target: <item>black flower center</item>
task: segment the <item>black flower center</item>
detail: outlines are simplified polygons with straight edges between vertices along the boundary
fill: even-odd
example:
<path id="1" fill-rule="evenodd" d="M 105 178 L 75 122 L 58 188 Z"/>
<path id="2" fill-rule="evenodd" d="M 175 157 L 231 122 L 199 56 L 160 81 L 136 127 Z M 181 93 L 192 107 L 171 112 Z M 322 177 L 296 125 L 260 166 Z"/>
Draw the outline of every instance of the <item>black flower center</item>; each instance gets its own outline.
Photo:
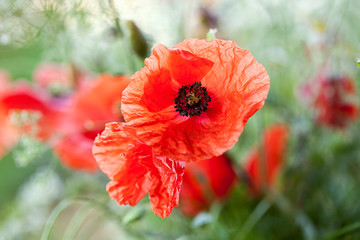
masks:
<path id="1" fill-rule="evenodd" d="M 178 91 L 178 96 L 174 99 L 176 111 L 182 116 L 199 116 L 203 112 L 207 111 L 208 102 L 212 101 L 210 96 L 209 96 L 205 87 L 202 87 L 201 82 L 194 82 L 196 83 L 185 86 L 182 86 Z"/>

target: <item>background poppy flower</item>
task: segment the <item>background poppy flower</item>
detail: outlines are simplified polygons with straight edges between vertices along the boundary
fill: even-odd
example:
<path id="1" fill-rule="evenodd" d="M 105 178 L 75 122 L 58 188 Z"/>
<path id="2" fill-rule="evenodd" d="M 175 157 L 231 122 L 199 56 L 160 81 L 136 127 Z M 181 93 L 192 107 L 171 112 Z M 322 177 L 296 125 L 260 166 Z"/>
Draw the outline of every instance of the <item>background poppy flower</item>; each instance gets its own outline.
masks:
<path id="1" fill-rule="evenodd" d="M 111 198 L 117 201 L 120 205 L 127 204 L 134 206 L 148 193 L 153 211 L 157 215 L 163 218 L 169 216 L 173 207 L 178 205 L 180 188 L 182 180 L 183 170 L 185 165 L 184 162 L 174 161 L 166 157 L 155 155 L 150 147 L 137 140 L 135 134 L 129 131 L 124 123 L 114 123 L 107 123 L 105 129 L 96 139 L 93 148 L 93 154 L 100 168 L 111 180 L 107 185 L 107 190 Z"/>
<path id="2" fill-rule="evenodd" d="M 74 95 L 70 100 L 68 108 L 63 114 L 62 121 L 59 132 L 61 136 L 55 145 L 54 149 L 63 164 L 66 166 L 76 170 L 84 170 L 92 173 L 98 169 L 96 162 L 92 155 L 91 150 L 94 140 L 97 134 L 102 132 L 106 122 L 119 121 L 123 120 L 120 109 L 120 104 L 122 92 L 128 84 L 129 80 L 124 76 L 112 76 L 108 74 L 102 74 L 92 81 L 85 85 L 77 92 Z"/>
<path id="3" fill-rule="evenodd" d="M 254 194 L 260 194 L 262 186 L 270 187 L 274 184 L 278 176 L 279 172 L 282 167 L 284 160 L 285 151 L 287 143 L 288 135 L 288 129 L 286 125 L 278 124 L 269 127 L 265 130 L 262 141 L 262 146 L 255 147 L 250 153 L 247 158 L 245 162 L 245 171 L 249 180 L 251 188 Z M 264 166 L 262 166 L 262 156 L 263 158 Z"/>
<path id="4" fill-rule="evenodd" d="M 53 130 L 56 123 L 56 119 L 58 115 L 56 109 L 52 108 L 51 103 L 50 97 L 43 91 L 32 86 L 25 82 L 21 82 L 14 85 L 9 84 L 7 89 L 0 94 L 0 107 L 2 112 L 6 119 L 7 127 L 12 128 L 10 121 L 10 115 L 15 111 L 20 111 L 25 110 L 35 114 L 41 115 L 39 119 L 33 127 L 34 122 L 27 123 L 23 126 L 17 126 L 22 128 L 18 131 L 17 135 L 24 133 L 29 133 L 36 127 L 37 128 L 36 132 L 31 133 L 36 135 L 33 135 L 41 140 L 46 140 L 50 138 L 53 134 Z"/>
<path id="5" fill-rule="evenodd" d="M 318 82 L 317 90 L 314 94 L 314 106 L 316 110 L 316 119 L 318 123 L 337 128 L 342 128 L 346 127 L 349 123 L 357 119 L 358 115 L 357 92 L 354 80 L 349 77 L 345 75 L 340 76 L 320 76 Z"/>
<path id="6" fill-rule="evenodd" d="M 201 212 L 209 209 L 212 203 L 216 200 L 222 200 L 231 190 L 236 178 L 236 176 L 230 161 L 224 154 L 223 155 L 209 159 L 203 160 L 196 162 L 187 163 L 184 174 L 182 186 L 180 194 L 180 202 L 179 209 L 186 215 L 192 217 Z"/>
<path id="7" fill-rule="evenodd" d="M 248 119 L 258 110 L 262 107 L 267 96 L 270 83 L 269 78 L 264 67 L 255 60 L 248 50 L 240 49 L 234 42 L 219 40 L 210 41 L 194 39 L 188 39 L 176 45 L 171 50 L 159 44 L 154 48 L 151 56 L 145 60 L 145 67 L 132 76 L 130 84 L 124 92 L 122 100 L 122 111 L 126 122 L 136 129 L 138 137 L 158 153 L 169 157 L 175 160 L 188 161 L 195 161 L 220 155 L 233 146 L 238 139 Z"/>

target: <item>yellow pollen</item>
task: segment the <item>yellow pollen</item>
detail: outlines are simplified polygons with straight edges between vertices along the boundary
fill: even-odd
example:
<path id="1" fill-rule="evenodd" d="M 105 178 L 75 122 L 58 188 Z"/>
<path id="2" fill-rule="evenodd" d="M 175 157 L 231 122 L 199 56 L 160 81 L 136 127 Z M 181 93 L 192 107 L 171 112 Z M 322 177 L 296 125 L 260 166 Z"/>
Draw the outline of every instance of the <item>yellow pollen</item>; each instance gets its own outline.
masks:
<path id="1" fill-rule="evenodd" d="M 186 97 L 187 101 L 187 104 L 191 106 L 193 106 L 193 105 L 198 103 L 200 100 L 193 92 L 189 92 L 191 93 L 188 93 Z"/>

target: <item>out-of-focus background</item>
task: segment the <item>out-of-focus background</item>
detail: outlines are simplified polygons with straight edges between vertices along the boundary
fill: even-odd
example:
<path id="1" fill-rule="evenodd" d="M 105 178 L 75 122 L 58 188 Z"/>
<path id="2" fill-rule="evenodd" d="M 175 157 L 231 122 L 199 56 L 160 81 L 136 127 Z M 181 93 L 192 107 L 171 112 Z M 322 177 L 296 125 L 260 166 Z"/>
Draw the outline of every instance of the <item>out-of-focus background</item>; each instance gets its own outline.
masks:
<path id="1" fill-rule="evenodd" d="M 229 0 L 106 0 L 102 1 L 78 0 L 55 1 L 51 0 L 1 0 L 0 5 L 0 240 L 29 239 L 235 239 L 265 240 L 274 239 L 360 239 L 360 160 L 359 89 L 360 70 L 357 58 L 360 54 L 360 0 L 255 0 L 251 1 Z M 110 82 L 118 89 L 125 89 L 128 77 L 143 67 L 144 59 L 151 55 L 151 48 L 158 43 L 171 47 L 187 38 L 215 38 L 235 41 L 240 48 L 247 48 L 266 69 L 271 79 L 270 91 L 264 107 L 249 120 L 237 144 L 223 156 L 189 166 L 185 173 L 179 206 L 165 219 L 154 216 L 146 196 L 136 207 L 118 206 L 108 195 L 105 189 L 108 178 L 99 170 L 91 154 L 92 142 L 107 122 L 122 120 L 119 104 L 122 95 L 111 91 Z"/>

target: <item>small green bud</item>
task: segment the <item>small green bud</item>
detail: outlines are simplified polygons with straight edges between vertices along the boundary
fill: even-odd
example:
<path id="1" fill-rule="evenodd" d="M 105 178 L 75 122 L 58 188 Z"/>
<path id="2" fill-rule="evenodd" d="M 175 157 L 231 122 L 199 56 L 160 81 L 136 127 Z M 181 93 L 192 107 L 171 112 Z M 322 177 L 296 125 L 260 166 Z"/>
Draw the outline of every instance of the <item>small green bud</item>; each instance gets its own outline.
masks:
<path id="1" fill-rule="evenodd" d="M 126 22 L 128 29 L 129 27 L 130 33 L 130 38 L 132 47 L 135 53 L 140 57 L 144 58 L 148 56 L 148 45 L 146 40 L 144 36 L 141 31 L 133 21 L 130 20 Z"/>
<path id="2" fill-rule="evenodd" d="M 216 37 L 217 29 L 210 28 L 208 33 L 206 35 L 206 40 L 208 41 L 212 41 L 210 40 L 216 39 Z"/>

